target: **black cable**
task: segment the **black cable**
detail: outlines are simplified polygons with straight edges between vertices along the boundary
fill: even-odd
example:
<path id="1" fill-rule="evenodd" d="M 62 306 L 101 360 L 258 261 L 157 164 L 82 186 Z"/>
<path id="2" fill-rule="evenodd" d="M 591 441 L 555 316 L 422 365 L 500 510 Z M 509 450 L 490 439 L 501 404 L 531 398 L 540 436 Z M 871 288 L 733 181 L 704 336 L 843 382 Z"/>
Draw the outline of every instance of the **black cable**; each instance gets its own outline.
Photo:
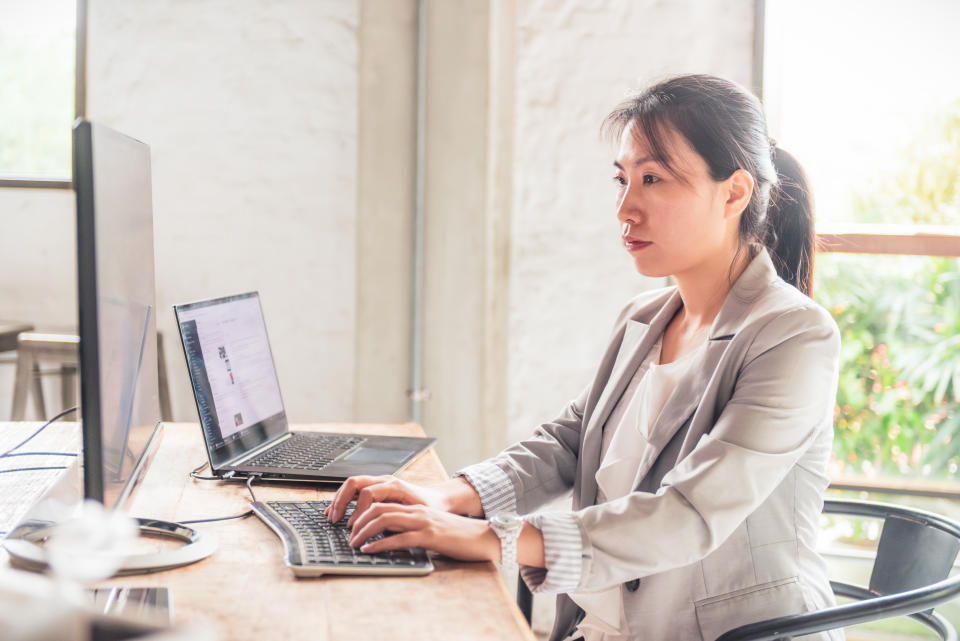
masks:
<path id="1" fill-rule="evenodd" d="M 224 480 L 218 477 L 208 476 L 199 476 L 199 472 L 209 466 L 209 462 L 205 462 L 190 472 L 190 477 L 197 480 Z"/>
<path id="2" fill-rule="evenodd" d="M 43 470 L 65 470 L 70 468 L 63 466 L 40 466 L 34 467 L 19 468 L 0 470 L 0 474 L 10 473 L 17 472 L 34 471 Z"/>
<path id="3" fill-rule="evenodd" d="M 204 519 L 200 519 L 185 521 L 179 523 L 186 525 L 225 521 L 245 518 L 254 514 L 253 510 L 249 510 L 241 514 L 224 517 Z M 257 475 L 252 475 L 247 478 L 246 486 L 254 502 L 258 501 L 257 500 L 252 487 L 254 481 L 260 477 Z M 205 466 L 201 466 L 194 471 L 200 471 Z"/>
<path id="4" fill-rule="evenodd" d="M 249 510 L 241 514 L 232 516 L 215 518 L 180 521 L 181 524 L 188 525 L 204 523 L 217 522 L 246 518 L 254 514 L 253 510 Z"/>
<path id="5" fill-rule="evenodd" d="M 75 407 L 65 410 L 52 418 L 32 434 L 15 446 L 0 455 L 0 459 L 6 457 L 21 447 L 41 433 L 45 429 L 54 422 L 72 412 L 76 411 L 79 408 Z"/>

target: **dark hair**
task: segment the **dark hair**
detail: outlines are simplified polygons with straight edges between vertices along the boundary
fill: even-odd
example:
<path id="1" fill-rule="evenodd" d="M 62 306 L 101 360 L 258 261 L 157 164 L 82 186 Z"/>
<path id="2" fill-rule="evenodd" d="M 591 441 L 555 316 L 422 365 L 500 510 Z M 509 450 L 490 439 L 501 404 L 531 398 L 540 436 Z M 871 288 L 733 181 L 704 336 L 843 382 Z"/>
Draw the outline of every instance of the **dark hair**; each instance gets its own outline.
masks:
<path id="1" fill-rule="evenodd" d="M 760 242 L 767 248 L 779 275 L 806 294 L 811 296 L 815 240 L 813 224 L 813 202 L 804 172 L 794 157 L 775 146 L 768 137 L 761 105 L 758 99 L 736 83 L 710 75 L 681 75 L 661 81 L 622 102 L 604 121 L 604 130 L 618 138 L 630 123 L 635 123 L 637 136 L 645 141 L 653 157 L 670 171 L 676 173 L 664 141 L 671 130 L 678 132 L 705 161 L 714 180 L 726 180 L 739 168 L 752 175 L 755 185 L 751 198 L 740 219 L 738 256 L 744 243 Z"/>

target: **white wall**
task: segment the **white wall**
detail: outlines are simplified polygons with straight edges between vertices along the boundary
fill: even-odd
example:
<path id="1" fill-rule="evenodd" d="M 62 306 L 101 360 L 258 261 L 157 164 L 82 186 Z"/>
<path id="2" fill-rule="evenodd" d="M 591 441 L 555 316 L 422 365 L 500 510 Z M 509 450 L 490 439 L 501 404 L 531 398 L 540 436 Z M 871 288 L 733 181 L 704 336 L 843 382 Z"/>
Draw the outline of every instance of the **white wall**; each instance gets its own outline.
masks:
<path id="1" fill-rule="evenodd" d="M 600 139 L 599 130 L 603 118 L 628 92 L 666 75 L 688 72 L 716 73 L 747 85 L 751 79 L 753 0 L 626 0 L 604 1 L 564 0 L 523 0 L 517 7 L 513 165 L 513 188 L 509 291 L 508 395 L 505 442 L 526 437 L 539 423 L 552 418 L 591 380 L 617 313 L 631 296 L 664 283 L 637 275 L 626 252 L 620 247 L 612 181 L 613 147 Z M 550 631 L 554 616 L 553 598 L 536 597 L 533 628 L 541 633 Z"/>
<path id="2" fill-rule="evenodd" d="M 87 117 L 145 141 L 152 147 L 159 328 L 168 338 L 166 346 L 176 418 L 193 420 L 195 413 L 170 305 L 176 303 L 255 289 L 260 291 L 288 415 L 294 421 L 343 420 L 352 419 L 353 375 L 357 121 L 357 2 L 340 0 L 254 1 L 217 0 L 129 2 L 125 0 L 89 0 Z"/>
<path id="3" fill-rule="evenodd" d="M 516 82 L 510 288 L 508 441 L 522 438 L 543 421 L 554 417 L 591 379 L 617 313 L 630 296 L 662 283 L 639 277 L 619 242 L 612 182 L 613 148 L 599 139 L 602 118 L 629 92 L 665 75 L 688 72 L 716 73 L 748 86 L 752 67 L 753 0 L 686 0 L 667 2 L 652 0 L 524 0 L 517 5 Z"/>
<path id="4" fill-rule="evenodd" d="M 0 301 L 0 318 L 12 321 L 29 322 L 39 329 L 50 331 L 72 331 L 76 324 L 76 265 L 75 196 L 71 190 L 51 189 L 0 189 Z M 10 416 L 15 365 L 5 364 L 0 367 L 0 420 L 8 420 Z M 57 380 L 44 380 L 48 412 L 60 410 Z M 33 407 L 31 403 L 27 408 L 29 418 L 33 417 Z"/>
<path id="5" fill-rule="evenodd" d="M 153 150 L 158 296 L 177 419 L 193 420 L 195 414 L 169 305 L 177 302 L 252 289 L 261 290 L 287 409 L 293 421 L 398 421 L 407 419 L 412 249 L 416 0 L 174 1 L 89 0 L 88 116 L 148 142 Z M 709 71 L 746 83 L 751 77 L 753 0 L 490 0 L 430 1 L 428 44 L 426 384 L 435 394 L 424 410 L 424 428 L 441 439 L 440 452 L 449 470 L 493 452 L 552 416 L 589 381 L 619 306 L 639 290 L 656 285 L 637 276 L 618 242 L 610 168 L 613 150 L 599 138 L 600 121 L 628 90 L 667 73 Z M 71 192 L 0 190 L 0 213 L 16 212 L 0 230 L 0 316 L 63 326 L 75 322 L 73 200 Z"/>

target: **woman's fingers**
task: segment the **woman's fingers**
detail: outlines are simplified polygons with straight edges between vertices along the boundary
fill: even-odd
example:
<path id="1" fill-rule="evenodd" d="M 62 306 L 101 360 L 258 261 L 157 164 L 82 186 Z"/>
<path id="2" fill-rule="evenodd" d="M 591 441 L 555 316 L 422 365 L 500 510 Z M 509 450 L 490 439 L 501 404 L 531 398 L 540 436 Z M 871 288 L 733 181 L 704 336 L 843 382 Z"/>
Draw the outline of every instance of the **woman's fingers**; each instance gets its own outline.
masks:
<path id="1" fill-rule="evenodd" d="M 390 501 L 401 503 L 409 503 L 409 496 L 393 477 L 383 482 L 369 485 L 360 489 L 357 495 L 355 508 L 351 517 L 347 523 L 347 527 L 352 527 L 360 516 L 365 513 L 372 504 Z"/>
<path id="2" fill-rule="evenodd" d="M 363 545 L 360 549 L 364 554 L 374 554 L 391 550 L 404 549 L 414 547 L 423 547 L 423 535 L 421 531 L 409 531 L 389 536 L 383 538 Z"/>
<path id="3" fill-rule="evenodd" d="M 427 520 L 421 515 L 396 509 L 404 506 L 392 505 L 393 511 L 386 511 L 371 519 L 362 527 L 353 531 L 350 540 L 350 545 L 356 547 L 364 543 L 373 537 L 385 531 L 406 532 L 413 530 L 420 530 L 427 524 Z"/>
<path id="4" fill-rule="evenodd" d="M 342 518 L 350 501 L 354 499 L 358 491 L 372 484 L 379 483 L 393 477 L 387 476 L 355 476 L 347 479 L 337 491 L 333 500 L 327 509 L 326 514 L 331 521 L 336 522 Z"/>
<path id="5" fill-rule="evenodd" d="M 417 510 L 419 506 L 409 506 L 397 503 L 374 503 L 354 520 L 352 527 L 353 533 L 359 533 L 373 520 L 387 513 L 411 513 Z"/>
<path id="6" fill-rule="evenodd" d="M 372 553 L 412 547 L 423 547 L 461 560 L 492 560 L 498 558 L 500 550 L 499 540 L 486 521 L 452 514 L 421 505 L 406 505 L 395 503 L 375 503 L 356 521 L 350 541 L 351 546 L 362 545 L 361 552 Z M 372 537 L 389 530 L 399 532 L 367 544 Z"/>

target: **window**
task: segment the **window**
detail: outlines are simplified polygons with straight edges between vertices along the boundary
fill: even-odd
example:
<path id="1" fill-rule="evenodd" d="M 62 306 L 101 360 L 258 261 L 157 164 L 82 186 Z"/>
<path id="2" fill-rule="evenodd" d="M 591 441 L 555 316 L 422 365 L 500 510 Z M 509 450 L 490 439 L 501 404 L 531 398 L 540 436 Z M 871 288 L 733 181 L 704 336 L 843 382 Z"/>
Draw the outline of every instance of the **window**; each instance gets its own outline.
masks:
<path id="1" fill-rule="evenodd" d="M 840 3 L 821 0 L 770 0 L 764 4 L 763 96 L 772 136 L 805 165 L 816 197 L 818 237 L 824 254 L 818 256 L 815 297 L 833 313 L 843 336 L 833 469 L 836 485 L 896 487 L 960 496 L 960 344 L 960 201 L 960 77 L 949 69 L 960 56 L 960 42 L 953 36 L 960 19 L 960 4 L 939 0 L 910 2 L 908 21 L 904 2 L 888 0 L 850 0 Z"/>
<path id="2" fill-rule="evenodd" d="M 0 186 L 55 187 L 68 187 L 71 173 L 71 128 L 76 115 L 82 112 L 82 91 L 78 92 L 77 71 L 82 67 L 77 63 L 78 39 L 77 16 L 82 14 L 83 3 L 78 4 L 76 0 L 0 0 L 0 86 L 4 87 L 0 95 Z"/>
<path id="3" fill-rule="evenodd" d="M 960 42 L 954 37 L 960 21 L 960 4 L 949 0 L 843 0 L 759 0 L 762 23 L 762 93 L 772 137 L 805 165 L 816 198 L 817 232 L 821 250 L 816 263 L 815 298 L 831 312 L 841 331 L 842 342 L 831 477 L 833 490 L 924 507 L 960 519 L 960 287 L 960 77 L 952 68 L 960 57 Z M 821 543 L 833 577 L 866 585 L 870 566 L 862 560 L 880 532 L 876 522 L 831 520 Z M 915 638 L 916 624 L 900 620 L 870 624 L 866 637 L 881 629 L 885 638 Z M 960 620 L 960 609 L 953 604 L 937 609 L 956 625 Z"/>

